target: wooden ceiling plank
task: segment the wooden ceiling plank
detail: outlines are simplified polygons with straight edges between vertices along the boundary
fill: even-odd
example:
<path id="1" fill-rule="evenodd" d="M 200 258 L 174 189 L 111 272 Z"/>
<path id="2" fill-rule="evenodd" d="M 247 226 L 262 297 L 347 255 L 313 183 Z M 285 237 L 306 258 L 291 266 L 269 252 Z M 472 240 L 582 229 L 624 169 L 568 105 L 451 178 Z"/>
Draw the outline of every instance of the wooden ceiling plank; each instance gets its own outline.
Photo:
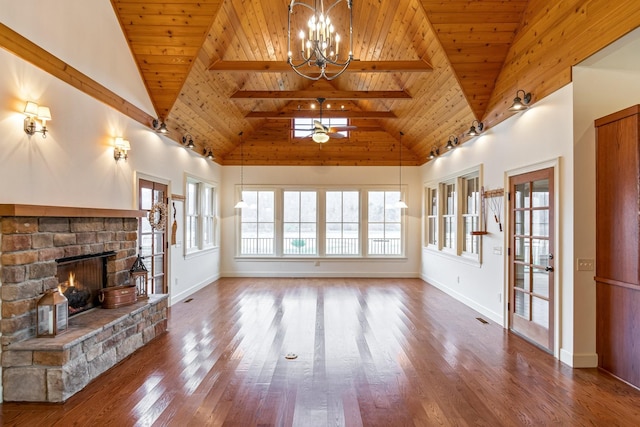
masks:
<path id="1" fill-rule="evenodd" d="M 352 118 L 369 118 L 373 119 L 384 118 L 396 118 L 396 116 L 393 112 L 387 111 L 371 111 L 367 112 L 361 111 L 351 111 L 347 112 L 341 111 L 323 111 L 323 118 L 340 118 L 345 117 L 349 119 Z M 254 111 L 249 113 L 244 116 L 248 119 L 260 118 L 275 119 L 281 119 L 306 118 L 310 116 L 309 111 Z"/>
<path id="2" fill-rule="evenodd" d="M 374 73 L 397 72 L 431 72 L 433 69 L 425 60 L 417 60 L 413 61 L 352 61 L 344 73 Z M 217 60 L 209 65 L 209 70 L 213 72 L 263 72 L 292 73 L 294 72 L 290 65 L 284 61 L 231 61 Z M 327 67 L 328 71 L 332 68 Z"/>
<path id="3" fill-rule="evenodd" d="M 231 99 L 279 99 L 302 100 L 315 100 L 320 97 L 332 100 L 372 99 L 412 99 L 411 95 L 404 91 L 351 91 L 329 90 L 299 90 L 297 91 L 238 91 L 231 95 Z"/>

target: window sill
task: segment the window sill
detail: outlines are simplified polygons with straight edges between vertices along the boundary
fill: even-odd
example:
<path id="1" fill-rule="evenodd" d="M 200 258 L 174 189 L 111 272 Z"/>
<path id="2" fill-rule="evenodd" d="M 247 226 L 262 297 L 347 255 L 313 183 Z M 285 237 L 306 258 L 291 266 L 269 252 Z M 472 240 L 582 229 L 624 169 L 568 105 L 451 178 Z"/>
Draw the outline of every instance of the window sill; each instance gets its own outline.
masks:
<path id="1" fill-rule="evenodd" d="M 308 261 L 339 262 L 372 261 L 378 262 L 383 261 L 392 261 L 407 260 L 407 256 L 397 255 L 380 255 L 364 257 L 362 256 L 291 256 L 257 256 L 248 255 L 244 256 L 235 256 L 234 259 L 240 262 L 259 262 L 264 261 L 271 262 L 275 261 L 292 262 Z"/>

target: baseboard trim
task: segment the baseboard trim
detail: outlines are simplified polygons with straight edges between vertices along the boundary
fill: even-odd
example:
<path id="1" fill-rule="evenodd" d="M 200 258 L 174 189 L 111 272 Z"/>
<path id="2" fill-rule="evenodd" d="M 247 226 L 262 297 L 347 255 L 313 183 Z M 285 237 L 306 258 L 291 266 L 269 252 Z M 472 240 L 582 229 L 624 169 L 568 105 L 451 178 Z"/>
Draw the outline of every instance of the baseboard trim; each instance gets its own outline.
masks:
<path id="1" fill-rule="evenodd" d="M 183 300 L 199 290 L 220 279 L 222 277 L 218 274 L 219 275 L 214 276 L 188 288 L 179 293 L 174 295 L 170 291 L 169 305 L 172 305 Z"/>
<path id="2" fill-rule="evenodd" d="M 358 272 L 319 272 L 315 273 L 304 271 L 306 272 L 260 271 L 255 271 L 253 272 L 242 273 L 234 272 L 222 272 L 220 277 L 229 277 L 246 278 L 250 277 L 265 278 L 420 278 L 420 274 L 416 273 L 407 272 L 401 273 L 396 272 L 384 273 Z"/>
<path id="3" fill-rule="evenodd" d="M 504 320 L 502 315 L 491 310 L 479 304 L 453 289 L 443 284 L 424 275 L 419 276 L 422 280 L 444 292 L 450 296 L 461 302 L 483 315 L 489 318 L 496 323 L 505 328 Z"/>
<path id="4" fill-rule="evenodd" d="M 575 354 L 568 351 L 564 349 L 560 349 L 560 361 L 566 364 L 571 367 L 576 368 L 594 368 L 598 366 L 598 357 L 597 353 L 585 353 Z"/>

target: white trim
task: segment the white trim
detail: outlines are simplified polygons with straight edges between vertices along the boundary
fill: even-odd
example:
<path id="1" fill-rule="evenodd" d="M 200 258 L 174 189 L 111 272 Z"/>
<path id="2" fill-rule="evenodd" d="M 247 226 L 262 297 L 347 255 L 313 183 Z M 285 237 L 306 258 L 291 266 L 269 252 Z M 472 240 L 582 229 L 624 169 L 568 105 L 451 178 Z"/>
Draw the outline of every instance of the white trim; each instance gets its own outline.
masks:
<path id="1" fill-rule="evenodd" d="M 573 354 L 565 349 L 560 349 L 560 361 L 566 364 L 571 367 L 576 368 L 594 368 L 598 366 L 598 355 L 595 353 Z"/>
<path id="2" fill-rule="evenodd" d="M 433 286 L 456 299 L 457 300 L 462 302 L 477 312 L 489 318 L 496 323 L 504 327 L 506 325 L 505 318 L 501 318 L 500 313 L 495 312 L 480 304 L 461 293 L 435 280 L 429 278 L 422 274 L 419 277 L 428 284 Z"/>
<path id="3" fill-rule="evenodd" d="M 561 218 L 561 188 L 562 190 L 560 171 L 562 164 L 562 156 L 505 171 L 504 176 L 504 186 L 505 190 L 504 197 L 508 197 L 509 183 L 511 177 L 553 167 L 554 179 L 554 257 L 554 357 L 561 360 L 562 318 L 562 296 L 561 292 L 562 286 L 562 268 L 563 262 L 560 248 L 561 242 L 559 235 L 561 228 L 560 220 Z M 503 294 L 508 297 L 503 299 L 503 307 L 505 322 L 505 328 L 509 328 L 507 304 L 509 300 L 509 263 L 508 250 L 504 250 L 503 254 L 504 276 L 503 284 L 504 282 Z M 504 237 L 503 248 L 509 248 L 509 231 L 504 233 Z M 508 211 L 509 207 L 509 203 L 503 203 L 504 209 Z M 507 230 L 510 226 L 507 219 Z M 507 214 L 507 218 L 511 217 Z"/>
<path id="4" fill-rule="evenodd" d="M 170 306 L 175 304 L 179 302 L 201 289 L 209 285 L 218 280 L 222 277 L 219 273 L 213 277 L 205 280 L 186 289 L 175 295 L 170 295 Z"/>

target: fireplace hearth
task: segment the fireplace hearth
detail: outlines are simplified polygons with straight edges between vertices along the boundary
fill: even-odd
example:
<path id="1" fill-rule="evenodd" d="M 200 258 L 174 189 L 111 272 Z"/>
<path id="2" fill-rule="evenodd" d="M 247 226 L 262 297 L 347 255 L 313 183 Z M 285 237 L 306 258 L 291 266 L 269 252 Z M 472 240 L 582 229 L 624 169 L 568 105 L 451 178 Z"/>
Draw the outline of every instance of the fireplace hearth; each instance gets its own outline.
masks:
<path id="1" fill-rule="evenodd" d="M 68 302 L 69 317 L 83 312 L 99 306 L 99 291 L 107 286 L 107 263 L 110 258 L 116 255 L 115 251 L 109 251 L 100 253 L 69 257 L 56 259 L 57 267 L 58 291 L 67 298 Z"/>

